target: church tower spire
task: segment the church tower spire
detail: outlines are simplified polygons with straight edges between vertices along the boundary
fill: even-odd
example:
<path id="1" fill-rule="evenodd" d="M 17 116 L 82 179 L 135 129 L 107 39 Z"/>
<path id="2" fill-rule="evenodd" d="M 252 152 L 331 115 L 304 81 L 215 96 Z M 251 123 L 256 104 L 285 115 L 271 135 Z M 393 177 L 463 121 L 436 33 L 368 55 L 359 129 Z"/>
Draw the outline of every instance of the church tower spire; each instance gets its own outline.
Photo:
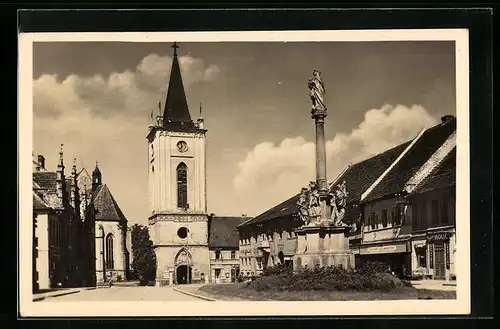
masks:
<path id="1" fill-rule="evenodd" d="M 192 120 L 189 112 L 187 100 L 183 83 L 178 57 L 177 50 L 179 47 L 175 41 L 171 47 L 174 49 L 172 65 L 170 77 L 167 94 L 164 106 L 163 119 L 163 124 L 164 128 L 179 128 L 183 127 L 188 128 L 196 128 Z"/>

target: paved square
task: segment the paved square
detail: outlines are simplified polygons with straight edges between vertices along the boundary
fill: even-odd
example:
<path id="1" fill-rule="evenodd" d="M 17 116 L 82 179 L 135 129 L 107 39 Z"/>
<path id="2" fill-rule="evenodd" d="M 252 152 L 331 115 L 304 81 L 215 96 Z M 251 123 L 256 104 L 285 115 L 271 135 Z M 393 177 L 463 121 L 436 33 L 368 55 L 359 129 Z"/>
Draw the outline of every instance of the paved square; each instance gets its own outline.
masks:
<path id="1" fill-rule="evenodd" d="M 170 286 L 171 287 L 120 287 L 102 288 L 91 290 L 85 290 L 72 294 L 58 297 L 48 298 L 39 302 L 46 303 L 69 302 L 83 302 L 118 301 L 199 301 L 204 301 L 204 300 L 181 293 L 174 290 L 174 287 Z"/>

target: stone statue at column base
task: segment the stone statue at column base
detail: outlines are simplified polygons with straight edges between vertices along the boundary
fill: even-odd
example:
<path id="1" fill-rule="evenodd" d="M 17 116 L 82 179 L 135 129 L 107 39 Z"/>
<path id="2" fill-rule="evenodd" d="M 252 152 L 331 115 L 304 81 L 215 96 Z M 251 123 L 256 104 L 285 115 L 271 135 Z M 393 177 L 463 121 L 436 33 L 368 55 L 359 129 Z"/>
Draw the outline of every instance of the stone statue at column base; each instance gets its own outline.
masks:
<path id="1" fill-rule="evenodd" d="M 294 256 L 294 270 L 298 271 L 306 265 L 311 268 L 317 265 L 324 266 L 335 266 L 339 265 L 347 269 L 354 268 L 354 254 L 349 249 L 347 234 L 353 228 L 344 222 L 346 210 L 346 202 L 348 194 L 346 190 L 346 185 L 345 181 L 336 188 L 335 192 L 329 194 L 322 200 L 319 195 L 316 182 L 311 182 L 308 188 L 302 188 L 297 204 L 299 209 L 299 216 L 305 225 L 296 230 L 297 238 L 297 252 Z"/>

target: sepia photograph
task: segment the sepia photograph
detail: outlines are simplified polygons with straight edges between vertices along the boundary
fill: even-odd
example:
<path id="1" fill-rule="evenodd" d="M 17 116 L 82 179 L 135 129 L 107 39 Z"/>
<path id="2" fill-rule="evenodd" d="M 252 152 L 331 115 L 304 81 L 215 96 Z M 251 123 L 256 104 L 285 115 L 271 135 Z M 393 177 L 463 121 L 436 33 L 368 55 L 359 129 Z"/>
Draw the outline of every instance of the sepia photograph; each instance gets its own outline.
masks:
<path id="1" fill-rule="evenodd" d="M 20 171 L 27 173 L 19 182 L 22 201 L 19 220 L 20 310 L 24 316 L 88 316 L 345 315 L 466 314 L 470 311 L 468 34 L 466 30 L 394 30 L 173 33 L 20 33 L 19 85 Z"/>

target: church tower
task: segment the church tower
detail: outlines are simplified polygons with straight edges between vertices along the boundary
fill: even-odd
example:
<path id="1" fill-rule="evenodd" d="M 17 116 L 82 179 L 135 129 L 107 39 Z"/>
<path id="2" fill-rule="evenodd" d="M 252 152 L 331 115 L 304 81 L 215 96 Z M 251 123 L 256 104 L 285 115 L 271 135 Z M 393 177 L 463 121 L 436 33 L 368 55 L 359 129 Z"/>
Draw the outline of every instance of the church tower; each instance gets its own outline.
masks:
<path id="1" fill-rule="evenodd" d="M 181 74 L 177 52 L 178 45 L 173 43 L 173 58 L 167 94 L 162 113 L 158 113 L 156 120 L 149 128 L 148 136 L 149 203 L 152 214 L 149 218 L 149 229 L 156 255 L 157 262 L 156 285 L 189 283 L 203 281 L 208 277 L 209 269 L 208 231 L 208 221 L 206 195 L 206 131 L 203 127 L 203 119 L 199 118 L 196 123 L 191 119 Z"/>

